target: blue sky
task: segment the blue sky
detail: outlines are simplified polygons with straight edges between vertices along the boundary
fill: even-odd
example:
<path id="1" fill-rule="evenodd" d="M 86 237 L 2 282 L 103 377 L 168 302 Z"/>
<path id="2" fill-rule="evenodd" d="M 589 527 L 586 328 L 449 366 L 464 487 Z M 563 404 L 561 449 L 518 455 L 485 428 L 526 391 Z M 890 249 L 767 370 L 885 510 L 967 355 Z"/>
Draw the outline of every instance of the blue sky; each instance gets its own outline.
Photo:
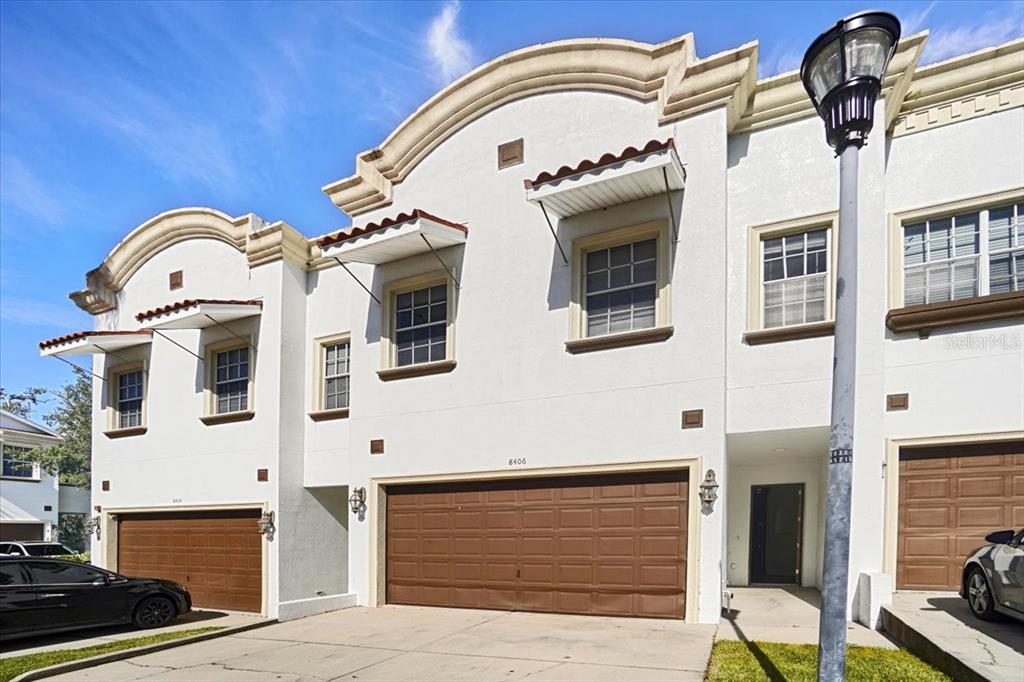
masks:
<path id="1" fill-rule="evenodd" d="M 573 37 L 609 36 L 656 42 L 693 31 L 700 57 L 759 39 L 762 77 L 797 67 L 806 44 L 837 18 L 866 7 L 854 2 L 658 3 L 405 2 L 401 3 L 0 3 L 0 385 L 17 390 L 29 385 L 57 386 L 71 376 L 68 368 L 56 360 L 37 357 L 38 340 L 91 326 L 91 320 L 66 298 L 121 237 L 150 216 L 176 206 L 209 205 L 234 215 L 252 211 L 269 220 L 284 219 L 310 236 L 349 224 L 318 188 L 353 172 L 355 154 L 377 144 L 407 115 L 444 84 L 493 57 L 530 44 Z M 901 16 L 905 33 L 931 29 L 925 63 L 1024 36 L 1024 1 L 1006 2 L 872 2 Z"/>

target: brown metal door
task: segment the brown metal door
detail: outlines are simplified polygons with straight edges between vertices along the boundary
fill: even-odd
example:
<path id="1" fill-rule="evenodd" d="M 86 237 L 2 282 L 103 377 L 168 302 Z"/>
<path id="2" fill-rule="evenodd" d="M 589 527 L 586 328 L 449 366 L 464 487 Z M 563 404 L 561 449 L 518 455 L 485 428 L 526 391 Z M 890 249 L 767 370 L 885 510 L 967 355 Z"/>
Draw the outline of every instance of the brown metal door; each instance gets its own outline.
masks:
<path id="1" fill-rule="evenodd" d="M 918 450 L 902 450 L 900 456 L 896 588 L 922 590 L 959 590 L 964 559 L 968 554 L 985 543 L 984 535 L 996 530 L 1024 527 L 1024 442 L 953 448 L 930 447 Z"/>
<path id="2" fill-rule="evenodd" d="M 552 612 L 682 618 L 684 614 L 688 479 L 685 471 L 625 474 L 391 487 L 387 491 L 387 602 L 392 603 Z"/>
<path id="3" fill-rule="evenodd" d="M 258 510 L 233 510 L 220 512 L 129 514 L 120 515 L 118 519 L 117 571 L 123 575 L 169 579 L 185 585 L 191 593 L 194 607 L 259 612 L 262 606 L 262 539 L 257 530 Z"/>

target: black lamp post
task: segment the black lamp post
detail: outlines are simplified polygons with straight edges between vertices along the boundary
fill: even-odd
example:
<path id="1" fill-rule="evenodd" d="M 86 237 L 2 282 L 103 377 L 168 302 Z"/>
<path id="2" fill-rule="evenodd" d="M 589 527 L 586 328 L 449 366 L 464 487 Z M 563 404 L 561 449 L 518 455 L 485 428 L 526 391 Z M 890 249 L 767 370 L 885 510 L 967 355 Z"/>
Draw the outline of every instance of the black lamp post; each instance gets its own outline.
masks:
<path id="1" fill-rule="evenodd" d="M 884 75 L 899 40 L 901 26 L 895 15 L 873 11 L 856 14 L 840 21 L 814 41 L 805 54 L 799 74 L 815 108 L 825 122 L 826 140 L 840 158 L 839 222 L 829 464 L 819 639 L 818 680 L 825 682 L 845 680 L 845 665 L 854 415 L 857 264 L 857 188 L 859 151 L 873 126 L 875 104 L 880 93 Z"/>

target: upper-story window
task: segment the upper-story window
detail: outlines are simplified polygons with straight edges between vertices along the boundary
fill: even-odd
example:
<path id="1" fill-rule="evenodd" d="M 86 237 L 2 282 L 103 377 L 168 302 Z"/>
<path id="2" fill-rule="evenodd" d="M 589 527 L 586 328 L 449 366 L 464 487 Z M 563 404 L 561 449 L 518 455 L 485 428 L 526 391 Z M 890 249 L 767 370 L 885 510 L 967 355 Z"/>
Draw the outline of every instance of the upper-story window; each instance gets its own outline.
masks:
<path id="1" fill-rule="evenodd" d="M 349 407 L 350 386 L 350 344 L 349 340 L 330 343 L 323 345 L 323 400 L 322 409 L 327 410 L 345 409 Z"/>
<path id="2" fill-rule="evenodd" d="M 35 479 L 39 478 L 37 465 L 30 458 L 30 454 L 34 448 L 21 446 L 2 444 L 2 469 L 0 473 L 5 477 L 14 478 Z"/>
<path id="3" fill-rule="evenodd" d="M 378 374 L 383 379 L 401 378 L 412 373 L 417 374 L 449 371 L 455 366 L 453 349 L 455 309 L 453 282 L 446 272 L 440 271 L 388 283 L 385 288 L 384 323 L 385 332 L 382 336 L 382 368 Z"/>
<path id="4" fill-rule="evenodd" d="M 141 369 L 117 373 L 117 398 L 116 402 L 117 428 L 129 428 L 142 426 L 143 380 L 143 373 Z"/>
<path id="5" fill-rule="evenodd" d="M 830 288 L 829 283 L 829 231 L 825 228 L 811 230 L 772 237 L 761 240 L 762 282 L 762 324 L 765 329 L 823 321 L 827 318 Z"/>
<path id="6" fill-rule="evenodd" d="M 903 302 L 905 306 L 953 301 L 991 294 L 1024 291 L 1024 203 L 1012 203 L 952 214 L 939 215 L 922 220 L 902 222 L 903 288 Z"/>
<path id="7" fill-rule="evenodd" d="M 215 413 L 222 414 L 245 411 L 249 409 L 249 378 L 250 374 L 249 355 L 249 348 L 247 346 L 215 352 L 215 377 L 214 381 Z"/>

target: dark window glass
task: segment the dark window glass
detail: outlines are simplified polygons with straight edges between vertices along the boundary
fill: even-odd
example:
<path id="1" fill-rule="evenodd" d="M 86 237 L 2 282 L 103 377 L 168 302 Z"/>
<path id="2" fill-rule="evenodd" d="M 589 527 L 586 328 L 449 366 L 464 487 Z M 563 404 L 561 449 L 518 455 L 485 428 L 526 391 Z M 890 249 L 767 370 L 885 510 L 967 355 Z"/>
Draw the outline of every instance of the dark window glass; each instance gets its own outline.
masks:
<path id="1" fill-rule="evenodd" d="M 19 564 L 14 562 L 2 562 L 0 565 L 0 586 L 22 585 L 27 583 Z"/>
<path id="2" fill-rule="evenodd" d="M 402 366 L 444 360 L 446 356 L 447 296 L 447 285 L 443 284 L 402 294 L 396 296 L 395 326 L 396 366 Z"/>
<path id="3" fill-rule="evenodd" d="M 37 584 L 90 584 L 104 577 L 105 573 L 84 565 L 60 562 L 26 562 Z"/>
<path id="4" fill-rule="evenodd" d="M 73 554 L 73 551 L 59 543 L 42 544 L 26 545 L 25 549 L 30 556 L 35 556 L 39 557 L 48 556 L 56 556 Z"/>

